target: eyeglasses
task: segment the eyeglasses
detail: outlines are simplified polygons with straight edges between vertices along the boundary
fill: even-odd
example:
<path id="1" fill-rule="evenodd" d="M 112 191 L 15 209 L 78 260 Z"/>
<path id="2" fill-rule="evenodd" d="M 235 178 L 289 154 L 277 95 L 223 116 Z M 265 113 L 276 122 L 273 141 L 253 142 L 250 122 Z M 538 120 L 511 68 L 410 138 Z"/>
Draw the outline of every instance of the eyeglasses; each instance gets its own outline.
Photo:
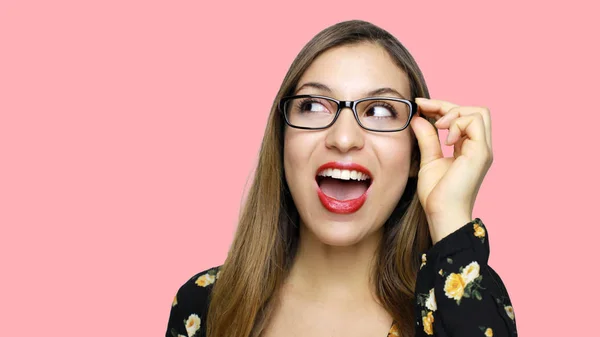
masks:
<path id="1" fill-rule="evenodd" d="M 403 130 L 408 126 L 411 119 L 417 112 L 417 105 L 414 101 L 390 97 L 370 97 L 352 101 L 340 101 L 326 96 L 310 95 L 285 96 L 279 103 L 279 109 L 283 113 L 286 123 L 290 126 L 295 128 L 313 130 L 325 129 L 334 124 L 343 108 L 349 108 L 353 111 L 355 118 L 360 126 L 366 130 L 380 132 L 395 132 Z"/>

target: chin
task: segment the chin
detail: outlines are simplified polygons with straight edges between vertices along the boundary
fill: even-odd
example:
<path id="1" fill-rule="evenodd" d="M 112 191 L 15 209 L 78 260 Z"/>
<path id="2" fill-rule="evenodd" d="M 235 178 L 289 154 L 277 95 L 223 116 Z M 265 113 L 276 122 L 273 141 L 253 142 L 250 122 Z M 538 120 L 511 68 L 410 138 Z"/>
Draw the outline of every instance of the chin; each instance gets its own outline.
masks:
<path id="1" fill-rule="evenodd" d="M 306 228 L 317 240 L 326 245 L 341 247 L 356 245 L 372 233 L 366 228 L 360 228 L 356 223 L 352 222 L 325 221 L 319 228 L 310 228 L 313 226 L 306 226 Z"/>

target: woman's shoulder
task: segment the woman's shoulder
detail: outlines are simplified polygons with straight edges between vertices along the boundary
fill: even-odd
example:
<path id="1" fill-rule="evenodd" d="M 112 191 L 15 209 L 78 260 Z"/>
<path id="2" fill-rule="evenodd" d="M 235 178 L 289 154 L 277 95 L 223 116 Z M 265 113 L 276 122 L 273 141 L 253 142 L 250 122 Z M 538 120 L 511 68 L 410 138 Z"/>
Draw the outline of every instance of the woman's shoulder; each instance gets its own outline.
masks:
<path id="1" fill-rule="evenodd" d="M 206 302 L 214 284 L 220 275 L 221 266 L 217 266 L 202 271 L 189 278 L 179 289 L 174 300 L 174 304 L 188 304 L 198 305 Z"/>
<path id="2" fill-rule="evenodd" d="M 204 322 L 207 314 L 210 298 L 210 294 L 215 283 L 219 277 L 221 266 L 217 266 L 200 272 L 188 279 L 178 290 L 173 300 L 167 330 L 165 335 L 169 337 L 188 336 L 204 336 L 205 328 Z"/>
<path id="3" fill-rule="evenodd" d="M 188 279 L 178 290 L 173 301 L 173 307 L 177 306 L 178 311 L 184 313 L 195 313 L 199 314 L 203 313 L 207 310 L 212 289 L 220 274 L 221 265 L 200 272 Z"/>

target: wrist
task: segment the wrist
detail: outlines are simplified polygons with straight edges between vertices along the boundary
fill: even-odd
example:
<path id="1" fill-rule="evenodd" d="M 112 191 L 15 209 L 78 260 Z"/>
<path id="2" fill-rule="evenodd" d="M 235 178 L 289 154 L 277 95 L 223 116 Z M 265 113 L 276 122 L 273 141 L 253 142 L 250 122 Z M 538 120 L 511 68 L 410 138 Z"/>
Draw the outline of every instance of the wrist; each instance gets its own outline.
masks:
<path id="1" fill-rule="evenodd" d="M 440 241 L 447 236 L 451 234 L 472 220 L 472 215 L 465 213 L 453 213 L 440 216 L 432 217 L 427 217 L 430 232 L 432 240 L 432 244 L 436 245 L 435 244 Z"/>

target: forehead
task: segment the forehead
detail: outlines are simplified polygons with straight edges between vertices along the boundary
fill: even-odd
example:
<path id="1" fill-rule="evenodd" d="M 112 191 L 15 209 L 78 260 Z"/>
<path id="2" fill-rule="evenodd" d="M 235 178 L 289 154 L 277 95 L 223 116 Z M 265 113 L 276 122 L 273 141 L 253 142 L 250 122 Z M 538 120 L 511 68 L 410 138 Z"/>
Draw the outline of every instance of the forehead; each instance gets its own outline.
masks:
<path id="1" fill-rule="evenodd" d="M 315 82 L 326 85 L 338 99 L 355 99 L 364 97 L 365 93 L 381 88 L 393 88 L 406 97 L 410 97 L 410 86 L 406 73 L 398 67 L 385 49 L 375 43 L 362 43 L 337 47 L 328 50 L 315 59 L 302 76 L 296 88 L 300 88 L 304 83 Z"/>

